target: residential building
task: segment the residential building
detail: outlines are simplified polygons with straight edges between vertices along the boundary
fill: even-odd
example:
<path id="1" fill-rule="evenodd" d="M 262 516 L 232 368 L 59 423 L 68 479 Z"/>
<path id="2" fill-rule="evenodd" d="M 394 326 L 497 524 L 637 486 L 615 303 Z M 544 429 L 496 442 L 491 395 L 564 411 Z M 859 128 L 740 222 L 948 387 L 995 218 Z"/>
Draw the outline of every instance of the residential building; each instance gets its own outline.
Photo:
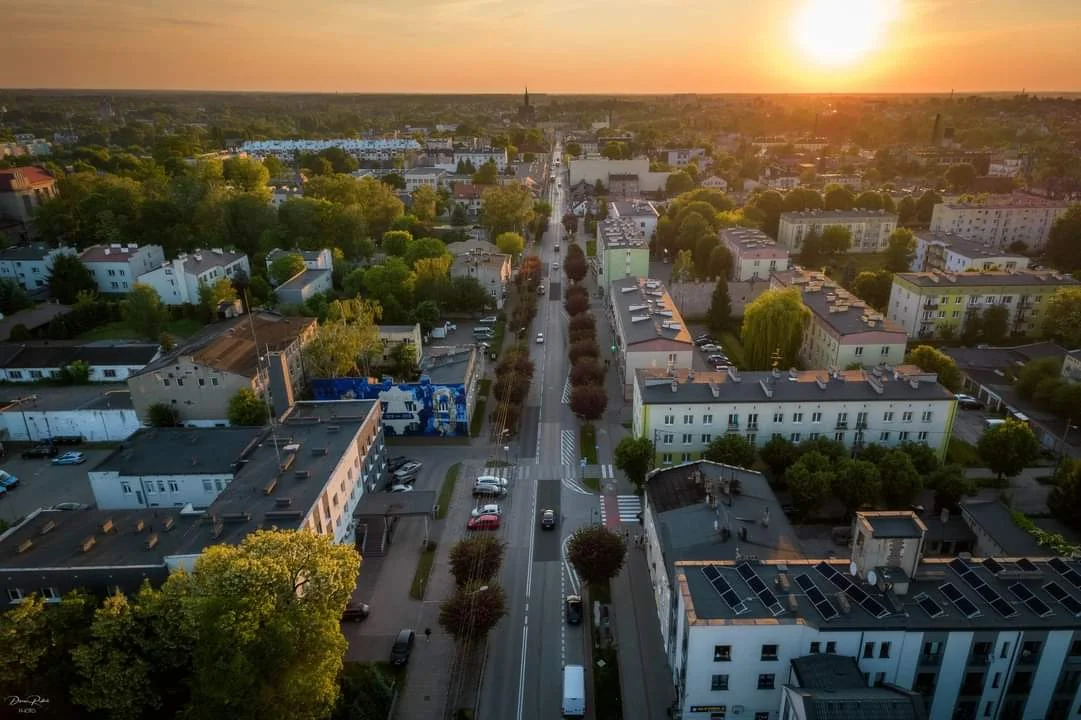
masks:
<path id="1" fill-rule="evenodd" d="M 505 148 L 470 148 L 466 149 L 454 149 L 452 163 L 437 166 L 449 172 L 455 172 L 460 162 L 470 164 L 478 170 L 484 165 L 490 162 L 495 163 L 497 170 L 502 173 L 507 167 L 508 161 L 507 153 Z"/>
<path id="2" fill-rule="evenodd" d="M 906 441 L 924 443 L 944 457 L 956 409 L 955 395 L 937 382 L 937 375 L 923 372 L 914 366 L 884 367 L 871 370 L 740 372 L 734 369 L 722 372 L 656 368 L 641 369 L 635 374 L 633 402 L 633 434 L 654 441 L 660 465 L 697 459 L 713 439 L 730 432 L 741 434 L 752 444 L 760 447 L 777 435 L 795 442 L 820 437 L 833 439 L 853 449 L 872 443 L 892 447 Z"/>
<path id="3" fill-rule="evenodd" d="M 641 191 L 639 183 L 639 175 L 631 173 L 613 173 L 608 176 L 608 181 L 606 184 L 606 190 L 609 196 L 614 197 L 628 198 L 638 196 Z"/>
<path id="4" fill-rule="evenodd" d="M 13 383 L 33 383 L 61 377 L 64 370 L 74 363 L 84 363 L 88 366 L 88 382 L 123 382 L 159 357 L 161 348 L 156 344 L 73 345 L 0 343 L 0 379 Z"/>
<path id="5" fill-rule="evenodd" d="M 48 325 L 55 319 L 71 312 L 73 307 L 52 303 L 43 303 L 33 307 L 18 311 L 5 316 L 0 321 L 0 340 L 8 340 L 16 327 L 21 326 L 27 330 L 32 337 L 40 338 L 45 336 Z"/>
<path id="6" fill-rule="evenodd" d="M 0 228 L 16 242 L 28 242 L 35 237 L 34 215 L 38 207 L 57 194 L 55 179 L 43 169 L 31 166 L 0 170 Z"/>
<path id="7" fill-rule="evenodd" d="M 862 175 L 855 173 L 815 173 L 815 184 L 824 187 L 832 184 L 836 184 L 849 187 L 855 190 L 861 189 L 863 185 L 863 180 Z"/>
<path id="8" fill-rule="evenodd" d="M 868 717 L 887 717 L 893 720 L 925 720 L 928 716 L 920 693 L 888 683 L 876 681 L 873 687 L 868 687 L 868 680 L 854 657 L 818 653 L 791 659 L 790 682 L 783 686 L 782 707 L 778 720 L 803 720 L 807 718 L 831 717 L 839 708 L 846 716 Z"/>
<path id="9" fill-rule="evenodd" d="M 803 331 L 800 359 L 804 366 L 810 369 L 841 369 L 857 366 L 897 365 L 903 362 L 907 341 L 904 329 L 881 314 L 821 272 L 807 271 L 797 267 L 790 271 L 775 273 L 771 280 L 772 287 L 798 287 L 803 303 L 811 312 Z"/>
<path id="10" fill-rule="evenodd" d="M 288 201 L 294 199 L 300 198 L 304 196 L 303 186 L 299 185 L 280 185 L 272 186 L 271 190 L 270 205 L 276 209 Z"/>
<path id="11" fill-rule="evenodd" d="M 202 284 L 211 285 L 223 278 L 231 280 L 240 274 L 250 278 L 251 270 L 248 255 L 235 251 L 215 248 L 190 254 L 182 253 L 174 260 L 167 261 L 157 268 L 138 276 L 137 282 L 155 288 L 164 305 L 198 304 L 199 300 L 199 289 Z"/>
<path id="12" fill-rule="evenodd" d="M 782 172 L 784 173 L 762 175 L 759 179 L 760 182 L 771 189 L 785 191 L 791 190 L 801 185 L 801 179 L 798 174 L 791 172 Z"/>
<path id="13" fill-rule="evenodd" d="M 274 140 L 246 141 L 241 145 L 240 150 L 252 157 L 261 159 L 271 155 L 290 161 L 299 153 L 317 153 L 332 148 L 339 148 L 360 159 L 371 160 L 389 160 L 406 155 L 411 152 L 419 152 L 422 148 L 418 141 L 409 138 L 362 139 L 346 138 L 320 140 Z"/>
<path id="14" fill-rule="evenodd" d="M 94 245 L 84 249 L 79 258 L 91 273 L 100 292 L 117 294 L 129 292 L 141 276 L 161 266 L 165 261 L 163 248 L 157 245 L 118 244 Z"/>
<path id="15" fill-rule="evenodd" d="M 1014 253 L 993 245 L 968 239 L 962 236 L 924 231 L 915 231 L 916 251 L 911 270 L 916 271 L 927 271 L 936 270 L 949 273 L 955 273 L 973 270 L 1001 270 L 1012 271 L 1029 267 L 1029 258 L 1018 253 Z"/>
<path id="16" fill-rule="evenodd" d="M 450 277 L 467 277 L 475 279 L 491 296 L 496 309 L 501 309 L 507 293 L 507 287 L 511 279 L 512 271 L 512 259 L 509 254 L 495 253 L 480 250 L 465 254 L 455 254 L 449 270 Z"/>
<path id="17" fill-rule="evenodd" d="M 611 196 L 616 195 L 610 190 L 614 176 L 622 195 L 633 197 L 639 193 L 655 193 L 664 191 L 669 172 L 650 172 L 649 161 L 645 156 L 633 159 L 619 160 L 611 160 L 603 158 L 573 159 L 569 162 L 569 183 L 572 187 L 583 181 L 593 187 L 598 180 L 609 190 Z M 629 192 L 631 183 L 625 176 L 635 175 L 634 192 Z"/>
<path id="18" fill-rule="evenodd" d="M 640 224 L 630 219 L 619 219 L 611 217 L 597 223 L 597 280 L 600 288 L 605 289 L 612 282 L 619 279 L 644 277 L 649 275 L 649 236 L 641 229 Z"/>
<path id="19" fill-rule="evenodd" d="M 467 214 L 471 216 L 477 216 L 482 208 L 482 197 L 485 187 L 472 184 L 473 183 L 457 183 L 453 185 L 452 196 L 455 203 L 464 208 Z"/>
<path id="20" fill-rule="evenodd" d="M 716 190 L 723 192 L 728 192 L 728 183 L 725 179 L 715 175 L 711 175 L 700 183 L 700 186 L 704 188 Z"/>
<path id="21" fill-rule="evenodd" d="M 443 186 L 444 179 L 448 174 L 446 169 L 438 167 L 415 167 L 407 170 L 402 174 L 405 181 L 405 189 L 411 193 L 423 186 L 427 186 L 434 190 Z"/>
<path id="22" fill-rule="evenodd" d="M 898 218 L 896 214 L 883 211 L 865 210 L 836 211 L 816 210 L 784 212 L 780 215 L 778 243 L 793 253 L 799 252 L 807 235 L 813 231 L 820 236 L 826 227 L 839 226 L 846 228 L 851 233 L 851 244 L 849 252 L 856 253 L 881 252 L 887 248 L 890 234 L 897 228 Z"/>
<path id="23" fill-rule="evenodd" d="M 652 238 L 655 233 L 660 214 L 655 203 L 649 201 L 636 199 L 618 200 L 609 202 L 607 219 L 626 220 L 633 223 L 640 229 L 647 239 Z"/>
<path id="24" fill-rule="evenodd" d="M 1061 375 L 1063 378 L 1077 382 L 1081 382 L 1081 350 L 1073 350 L 1066 353 L 1061 371 Z"/>
<path id="25" fill-rule="evenodd" d="M 264 528 L 312 532 L 332 537 L 335 542 L 354 544 L 358 538 L 352 512 L 367 494 L 383 484 L 386 474 L 386 456 L 380 422 L 381 406 L 373 401 L 299 402 L 275 429 L 186 429 L 164 428 L 140 431 L 88 474 L 100 507 L 78 510 L 38 509 L 0 536 L 0 589 L 12 605 L 36 592 L 53 601 L 74 589 L 85 589 L 102 596 L 118 591 L 134 593 L 145 580 L 156 586 L 178 569 L 190 570 L 206 548 L 218 544 L 239 544 L 249 533 Z"/>
<path id="26" fill-rule="evenodd" d="M 987 271 L 956 273 L 924 272 L 895 274 L 887 312 L 888 319 L 902 326 L 910 338 L 926 338 L 941 332 L 944 326 L 951 325 L 955 334 L 960 331 L 968 316 L 997 305 L 1009 310 L 1009 327 L 1012 334 L 1029 334 L 1039 327 L 1040 317 L 1048 299 L 1058 288 L 1079 286 L 1078 280 L 1052 271 L 1024 269 L 1011 272 Z"/>
<path id="27" fill-rule="evenodd" d="M 999 155 L 991 158 L 988 170 L 988 175 L 994 177 L 1008 177 L 1012 178 L 1020 175 L 1024 169 L 1025 159 L 1024 155 Z"/>
<path id="28" fill-rule="evenodd" d="M 298 273 L 275 289 L 279 305 L 301 305 L 311 298 L 322 293 L 328 293 L 332 291 L 333 287 L 331 270 L 310 270 L 306 269 Z"/>
<path id="29" fill-rule="evenodd" d="M 422 360 L 423 354 L 422 334 L 420 324 L 416 323 L 412 325 L 382 325 L 378 326 L 380 340 L 384 348 L 379 361 L 383 364 L 388 363 L 392 358 L 395 348 L 404 344 L 413 346 L 418 365 Z"/>
<path id="30" fill-rule="evenodd" d="M 130 392 L 115 383 L 101 384 L 93 394 L 82 391 L 73 393 L 62 387 L 50 388 L 38 386 L 33 394 L 28 394 L 25 385 L 10 384 L 0 402 L 0 434 L 6 442 L 31 443 L 56 441 L 60 438 L 76 438 L 89 443 L 113 443 L 125 440 L 144 426 L 135 412 L 130 400 Z"/>
<path id="31" fill-rule="evenodd" d="M 728 228 L 721 231 L 720 236 L 721 241 L 731 254 L 733 261 L 729 279 L 735 281 L 745 281 L 763 279 L 768 279 L 773 272 L 786 271 L 789 267 L 789 252 L 760 230 L 747 228 Z"/>
<path id="32" fill-rule="evenodd" d="M 327 248 L 319 250 L 302 250 L 298 249 L 286 250 L 275 248 L 266 255 L 266 267 L 269 272 L 275 260 L 283 256 L 292 255 L 298 255 L 303 259 L 306 270 L 333 270 L 333 255 L 331 249 Z"/>
<path id="33" fill-rule="evenodd" d="M 612 280 L 608 286 L 607 315 L 615 340 L 612 360 L 624 385 L 624 398 L 631 397 L 636 370 L 646 368 L 660 368 L 664 371 L 692 367 L 694 348 L 691 336 L 675 303 L 662 283 L 644 276 Z"/>
<path id="34" fill-rule="evenodd" d="M 755 550 L 732 560 L 706 558 L 676 562 L 674 589 L 675 627 L 669 647 L 673 678 L 683 718 L 711 719 L 714 707 L 741 708 L 746 717 L 819 717 L 791 714 L 807 670 L 825 664 L 835 681 L 844 660 L 815 660 L 811 668 L 802 665 L 808 655 L 850 657 L 847 685 L 855 685 L 855 672 L 868 688 L 880 687 L 900 694 L 890 713 L 863 693 L 858 707 L 845 707 L 845 717 L 980 718 L 1073 718 L 1081 696 L 1081 625 L 1075 564 L 1049 555 L 1017 558 L 925 558 L 927 527 L 917 514 L 902 512 L 858 512 L 853 523 L 852 552 L 848 561 L 808 556 L 752 540 L 764 534 L 756 517 L 727 520 L 749 538 L 740 545 Z M 724 521 L 731 516 L 719 501 L 714 512 Z M 838 703 L 856 692 L 850 687 L 837 695 Z M 914 711 L 915 694 L 922 698 L 922 715 Z"/>
<path id="35" fill-rule="evenodd" d="M 678 149 L 665 149 L 658 151 L 659 158 L 670 166 L 680 168 L 685 167 L 693 162 L 701 168 L 705 166 L 708 161 L 705 148 L 680 148 Z"/>
<path id="36" fill-rule="evenodd" d="M 1002 195 L 982 197 L 966 202 L 939 203 L 934 207 L 930 227 L 931 232 L 949 233 L 998 248 L 1007 248 L 1015 243 L 1023 243 L 1029 250 L 1040 250 L 1046 245 L 1050 230 L 1055 220 L 1066 212 L 1068 206 L 1067 202 L 1016 193 L 1011 195 Z"/>
<path id="37" fill-rule="evenodd" d="M 30 292 L 46 289 L 55 258 L 61 255 L 74 255 L 78 253 L 72 248 L 66 247 L 52 248 L 42 245 L 14 246 L 0 251 L 0 279 L 11 279 Z"/>
<path id="38" fill-rule="evenodd" d="M 145 419 L 152 404 L 166 404 L 176 410 L 182 423 L 191 426 L 227 425 L 229 400 L 241 389 L 250 389 L 260 394 L 265 390 L 280 359 L 285 365 L 285 373 L 293 390 L 299 392 L 303 383 L 301 349 L 315 334 L 318 322 L 313 318 L 283 316 L 271 313 L 258 313 L 214 324 L 129 378 L 128 383 L 135 409 Z"/>

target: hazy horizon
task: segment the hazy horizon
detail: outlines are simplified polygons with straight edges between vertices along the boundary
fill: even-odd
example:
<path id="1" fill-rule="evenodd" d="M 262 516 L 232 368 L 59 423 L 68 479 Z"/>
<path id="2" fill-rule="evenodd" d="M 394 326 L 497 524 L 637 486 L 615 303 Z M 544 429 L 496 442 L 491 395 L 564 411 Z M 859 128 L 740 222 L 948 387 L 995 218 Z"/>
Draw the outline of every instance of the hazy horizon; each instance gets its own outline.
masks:
<path id="1" fill-rule="evenodd" d="M 1069 94 L 1081 91 L 1081 56 L 1074 39 L 1081 27 L 1081 5 L 1045 0 L 764 0 L 751 6 L 727 7 L 712 0 L 553 0 L 542 5 L 518 0 L 312 0 L 302 6 L 282 0 L 196 0 L 173 7 L 149 6 L 140 0 L 46 0 L 5 8 L 5 46 L 10 56 L 34 60 L 0 65 L 0 88 L 53 90 L 409 94 L 517 94 L 526 84 L 539 95 L 789 94 L 887 94 L 1010 93 Z"/>

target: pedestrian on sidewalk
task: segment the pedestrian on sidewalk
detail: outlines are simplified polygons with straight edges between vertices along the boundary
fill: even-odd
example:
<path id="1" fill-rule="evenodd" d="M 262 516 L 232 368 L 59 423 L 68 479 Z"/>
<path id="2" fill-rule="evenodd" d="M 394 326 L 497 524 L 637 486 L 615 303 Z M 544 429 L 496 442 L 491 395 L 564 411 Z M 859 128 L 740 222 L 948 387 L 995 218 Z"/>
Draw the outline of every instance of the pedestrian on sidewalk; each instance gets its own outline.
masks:
<path id="1" fill-rule="evenodd" d="M 425 628 L 424 632 L 426 639 L 427 643 L 430 644 L 431 640 L 432 631 L 431 628 Z"/>

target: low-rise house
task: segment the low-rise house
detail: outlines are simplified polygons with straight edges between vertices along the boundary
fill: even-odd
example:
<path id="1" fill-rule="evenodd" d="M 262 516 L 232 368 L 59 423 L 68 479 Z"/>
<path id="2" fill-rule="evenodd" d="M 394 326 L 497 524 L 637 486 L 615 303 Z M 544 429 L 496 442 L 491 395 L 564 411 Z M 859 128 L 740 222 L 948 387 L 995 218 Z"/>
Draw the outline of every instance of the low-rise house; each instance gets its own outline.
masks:
<path id="1" fill-rule="evenodd" d="M 61 377 L 65 369 L 76 363 L 85 363 L 88 367 L 88 381 L 93 382 L 122 382 L 139 372 L 160 356 L 160 347 L 155 344 L 75 345 L 0 343 L 0 379 L 14 383 L 32 383 Z"/>
<path id="2" fill-rule="evenodd" d="M 266 266 L 269 273 L 274 261 L 283 256 L 292 255 L 298 255 L 303 259 L 306 270 L 333 270 L 333 255 L 331 249 L 327 248 L 319 250 L 284 250 L 275 248 L 266 255 Z"/>
<path id="3" fill-rule="evenodd" d="M 13 241 L 28 242 L 35 237 L 34 214 L 42 204 L 57 194 L 55 178 L 43 169 L 31 166 L 0 170 L 0 229 L 9 235 Z"/>
<path id="4" fill-rule="evenodd" d="M 332 270 L 309 270 L 305 269 L 277 287 L 276 292 L 279 305 L 301 305 L 311 298 L 319 294 L 329 292 L 333 289 L 332 276 Z"/>
<path id="5" fill-rule="evenodd" d="M 55 319 L 71 312 L 73 307 L 52 303 L 43 303 L 34 307 L 15 312 L 0 319 L 0 341 L 8 340 L 11 336 L 12 331 L 19 326 L 26 329 L 32 337 L 43 337 L 49 324 Z"/>
<path id="6" fill-rule="evenodd" d="M 277 208 L 291 199 L 300 198 L 304 196 L 304 192 L 302 186 L 298 185 L 277 185 L 272 187 L 271 192 L 270 203 L 272 207 Z"/>
<path id="7" fill-rule="evenodd" d="M 124 440 L 144 427 L 134 410 L 129 393 L 122 385 L 110 384 L 99 385 L 88 393 L 86 388 L 54 387 L 35 387 L 32 394 L 28 394 L 26 386 L 11 384 L 0 396 L 0 431 L 5 442 L 40 442 L 65 438 L 80 438 L 88 443 L 116 442 Z"/>
<path id="8" fill-rule="evenodd" d="M 415 167 L 407 170 L 403 173 L 406 191 L 411 193 L 423 186 L 427 186 L 434 190 L 443 186 L 444 178 L 448 175 L 448 171 L 443 168 L 437 167 Z"/>
<path id="9" fill-rule="evenodd" d="M 512 274 L 512 259 L 510 255 L 497 252 L 493 253 L 481 250 L 463 254 L 455 254 L 449 270 L 450 277 L 467 277 L 475 279 L 491 296 L 496 309 L 502 308 Z"/>
<path id="10" fill-rule="evenodd" d="M 705 148 L 679 148 L 677 149 L 665 149 L 659 151 L 659 156 L 661 160 L 673 167 L 685 167 L 693 162 L 702 168 L 708 161 Z"/>
<path id="11" fill-rule="evenodd" d="M 159 267 L 139 276 L 136 282 L 152 287 L 158 294 L 163 304 L 170 305 L 195 304 L 199 303 L 199 291 L 201 284 L 211 285 L 223 278 L 232 280 L 240 274 L 250 278 L 251 270 L 247 254 L 215 248 L 190 254 L 182 253 L 175 259 L 166 262 Z"/>
<path id="12" fill-rule="evenodd" d="M 729 251 L 732 257 L 732 266 L 728 280 L 737 281 L 750 281 L 769 278 L 771 273 L 788 270 L 789 266 L 789 252 L 760 230 L 747 228 L 729 228 L 721 231 L 720 236 L 721 242 Z"/>
<path id="13" fill-rule="evenodd" d="M 52 248 L 42 245 L 8 247 L 0 252 L 0 279 L 8 278 L 14 280 L 27 291 L 38 291 L 47 288 L 54 260 L 61 255 L 73 255 L 77 254 L 73 248 L 67 247 Z"/>
<path id="14" fill-rule="evenodd" d="M 963 272 L 971 270 L 1001 270 L 1010 271 L 1028 268 L 1030 261 L 1028 257 L 999 248 L 988 243 L 981 243 L 956 235 L 926 231 L 918 231 L 914 233 L 916 242 L 916 252 L 910 269 L 917 272 L 934 270 L 952 273 Z"/>
<path id="15" fill-rule="evenodd" d="M 728 183 L 725 179 L 715 175 L 711 175 L 705 179 L 699 185 L 704 188 L 726 192 L 728 191 Z"/>
<path id="16" fill-rule="evenodd" d="M 454 202 L 465 210 L 470 216 L 475 216 L 480 212 L 482 205 L 482 194 L 485 187 L 474 185 L 471 183 L 459 183 L 454 185 L 452 194 Z"/>
<path id="17" fill-rule="evenodd" d="M 418 364 L 423 360 L 422 333 L 420 323 L 410 325 L 378 325 L 379 336 L 383 346 L 383 351 L 381 357 L 381 363 L 386 364 L 391 360 L 396 347 L 405 344 L 413 346 Z"/>
<path id="18" fill-rule="evenodd" d="M 131 290 L 139 277 L 161 266 L 165 262 L 164 249 L 159 245 L 115 244 L 107 245 L 94 245 L 87 248 L 80 254 L 80 259 L 92 275 L 101 293 L 125 294 Z"/>

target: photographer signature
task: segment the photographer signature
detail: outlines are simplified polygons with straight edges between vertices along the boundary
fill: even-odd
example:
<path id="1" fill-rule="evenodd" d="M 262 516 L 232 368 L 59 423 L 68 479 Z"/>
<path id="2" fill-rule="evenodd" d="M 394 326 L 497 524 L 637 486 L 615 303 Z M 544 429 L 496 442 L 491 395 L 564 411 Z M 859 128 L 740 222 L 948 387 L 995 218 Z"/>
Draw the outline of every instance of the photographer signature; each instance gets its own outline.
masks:
<path id="1" fill-rule="evenodd" d="M 31 712 L 36 712 L 36 709 L 49 703 L 49 699 L 38 695 L 31 695 L 24 698 L 12 695 L 5 698 L 6 704 L 10 707 L 18 707 L 23 711 L 29 710 Z"/>

